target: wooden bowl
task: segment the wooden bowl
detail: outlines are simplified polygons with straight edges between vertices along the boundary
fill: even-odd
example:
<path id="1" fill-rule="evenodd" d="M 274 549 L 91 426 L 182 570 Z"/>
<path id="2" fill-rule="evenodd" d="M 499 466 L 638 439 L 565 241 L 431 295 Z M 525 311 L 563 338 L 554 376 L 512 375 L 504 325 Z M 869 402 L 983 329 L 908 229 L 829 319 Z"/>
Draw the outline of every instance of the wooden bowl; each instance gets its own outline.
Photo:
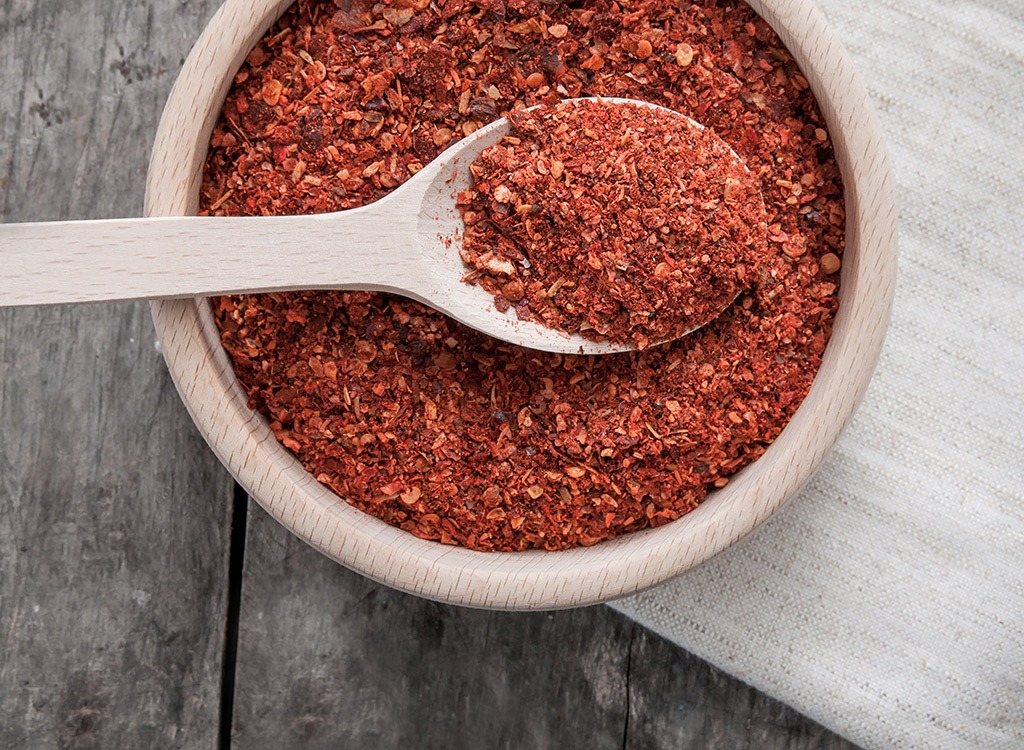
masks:
<path id="1" fill-rule="evenodd" d="M 833 335 L 812 388 L 788 426 L 763 457 L 735 475 L 725 488 L 714 492 L 695 510 L 675 522 L 589 547 L 557 552 L 483 553 L 422 540 L 351 507 L 317 482 L 275 438 L 262 416 L 251 411 L 221 344 L 208 302 L 203 299 L 160 301 L 151 304 L 156 328 L 169 369 L 189 412 L 218 457 L 259 503 L 281 523 L 329 557 L 373 579 L 422 596 L 462 605 L 507 609 L 558 608 L 589 604 L 637 592 L 692 568 L 746 535 L 776 511 L 812 474 L 848 422 L 865 389 L 880 352 L 891 306 L 895 272 L 895 214 L 889 167 L 878 126 L 866 92 L 840 44 L 810 0 L 751 0 L 751 5 L 778 32 L 806 75 L 827 121 L 845 183 L 848 225 L 838 312 Z M 227 0 L 198 40 L 174 86 L 160 125 L 148 176 L 147 214 L 183 215 L 197 212 L 202 169 L 210 134 L 234 75 L 249 51 L 292 0 Z"/>

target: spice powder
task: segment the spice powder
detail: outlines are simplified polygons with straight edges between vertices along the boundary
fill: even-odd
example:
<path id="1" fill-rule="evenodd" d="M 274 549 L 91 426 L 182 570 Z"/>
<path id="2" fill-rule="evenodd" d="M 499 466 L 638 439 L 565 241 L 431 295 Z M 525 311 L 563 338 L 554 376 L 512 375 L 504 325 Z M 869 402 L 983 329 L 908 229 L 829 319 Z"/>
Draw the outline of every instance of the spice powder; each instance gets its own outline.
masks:
<path id="1" fill-rule="evenodd" d="M 466 226 L 460 256 L 474 271 L 465 278 L 494 294 L 498 310 L 514 309 L 519 319 L 537 319 L 548 326 L 598 340 L 628 341 L 640 348 L 680 337 L 716 318 L 756 278 L 767 255 L 766 220 L 759 182 L 727 144 L 711 131 L 678 114 L 643 105 L 580 99 L 510 113 L 510 135 L 483 151 L 470 167 L 474 184 L 457 199 Z"/>
<path id="2" fill-rule="evenodd" d="M 200 197 L 203 215 L 296 214 L 341 210 L 369 203 L 394 189 L 454 140 L 513 110 L 566 98 L 604 96 L 646 100 L 680 112 L 714 129 L 740 156 L 760 182 L 767 217 L 769 256 L 757 281 L 716 321 L 682 340 L 640 352 L 590 357 L 554 355 L 518 348 L 474 332 L 415 302 L 378 293 L 296 293 L 232 296 L 212 301 L 223 342 L 253 407 L 265 415 L 278 438 L 316 478 L 354 506 L 423 538 L 484 550 L 560 549 L 593 543 L 679 518 L 761 453 L 780 433 L 807 392 L 831 331 L 845 224 L 840 177 L 826 128 L 803 75 L 774 32 L 745 5 L 725 0 L 549 3 L 522 0 L 362 3 L 298 1 L 260 41 L 238 73 L 211 140 Z"/>

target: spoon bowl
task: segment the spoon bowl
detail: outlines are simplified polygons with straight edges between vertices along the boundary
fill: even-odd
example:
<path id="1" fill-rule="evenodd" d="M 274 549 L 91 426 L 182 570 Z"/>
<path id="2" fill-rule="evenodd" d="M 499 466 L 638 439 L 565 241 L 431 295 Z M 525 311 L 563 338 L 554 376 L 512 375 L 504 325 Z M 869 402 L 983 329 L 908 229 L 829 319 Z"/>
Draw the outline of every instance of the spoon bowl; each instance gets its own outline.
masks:
<path id="1" fill-rule="evenodd" d="M 625 352 L 636 348 L 634 343 L 592 339 L 558 330 L 530 320 L 519 319 L 512 307 L 501 313 L 495 306 L 494 297 L 481 286 L 467 283 L 450 284 L 452 279 L 461 277 L 468 272 L 459 252 L 464 224 L 456 203 L 457 194 L 473 187 L 473 178 L 469 168 L 482 152 L 501 141 L 512 129 L 509 119 L 501 118 L 476 131 L 445 151 L 418 174 L 430 171 L 429 183 L 424 184 L 414 179 L 402 185 L 390 197 L 403 197 L 403 191 L 422 190 L 417 228 L 414 234 L 421 246 L 421 257 L 431 259 L 429 265 L 436 286 L 424 289 L 421 295 L 407 294 L 496 338 L 515 342 L 533 349 L 566 354 L 605 354 Z M 583 97 L 567 100 L 563 103 L 594 101 L 658 111 L 687 122 L 693 127 L 704 131 L 703 124 L 679 112 L 650 102 L 618 97 Z M 730 147 L 730 156 L 746 169 L 745 161 Z M 719 315 L 735 301 L 734 297 L 714 312 Z M 703 326 L 697 326 L 685 331 L 682 336 L 692 333 Z M 667 343 L 677 337 L 655 341 L 654 345 Z M 477 312 L 482 307 L 486 309 L 486 316 Z"/>

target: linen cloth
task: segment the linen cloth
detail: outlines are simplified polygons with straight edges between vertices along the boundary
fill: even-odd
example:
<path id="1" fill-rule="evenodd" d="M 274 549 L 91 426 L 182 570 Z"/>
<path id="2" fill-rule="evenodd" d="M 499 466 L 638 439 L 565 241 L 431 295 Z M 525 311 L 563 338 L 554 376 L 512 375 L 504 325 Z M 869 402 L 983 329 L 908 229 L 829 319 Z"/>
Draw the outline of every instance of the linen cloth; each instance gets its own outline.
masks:
<path id="1" fill-rule="evenodd" d="M 854 421 L 810 484 L 759 530 L 719 556 L 661 587 L 612 604 L 661 634 L 867 748 L 1024 748 L 1024 0 L 816 0 L 856 63 L 878 111 L 893 164 L 900 217 L 900 265 L 893 321 L 876 374 Z"/>

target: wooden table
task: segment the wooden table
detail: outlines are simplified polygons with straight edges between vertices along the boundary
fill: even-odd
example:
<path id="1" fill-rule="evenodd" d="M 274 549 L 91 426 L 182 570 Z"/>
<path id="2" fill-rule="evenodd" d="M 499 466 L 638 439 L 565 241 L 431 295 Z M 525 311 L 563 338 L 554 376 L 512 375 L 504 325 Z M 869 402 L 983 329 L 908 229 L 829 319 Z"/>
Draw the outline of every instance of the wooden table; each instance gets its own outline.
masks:
<path id="1" fill-rule="evenodd" d="M 512 614 L 464 610 L 414 598 L 367 581 L 318 555 L 272 521 L 236 487 L 196 433 L 166 374 L 144 303 L 0 310 L 0 747 L 269 747 L 852 748 L 845 741 L 602 606 L 554 613 Z M 6 163 L 0 170 L 3 221 L 29 221 L 140 215 L 146 162 L 162 104 L 189 47 L 216 8 L 216 0 L 86 0 L 64 4 L 13 0 L 0 7 L 0 63 L 7 79 L 0 92 L 0 142 Z"/>

